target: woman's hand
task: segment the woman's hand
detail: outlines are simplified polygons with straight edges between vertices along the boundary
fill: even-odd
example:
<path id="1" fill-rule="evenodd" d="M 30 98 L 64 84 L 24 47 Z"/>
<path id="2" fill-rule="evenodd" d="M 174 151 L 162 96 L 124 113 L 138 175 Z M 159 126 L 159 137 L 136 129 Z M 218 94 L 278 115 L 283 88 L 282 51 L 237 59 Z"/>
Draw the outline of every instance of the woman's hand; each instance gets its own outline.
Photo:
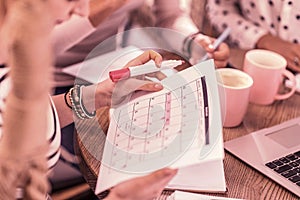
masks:
<path id="1" fill-rule="evenodd" d="M 292 70 L 298 72 L 300 72 L 300 45 L 298 44 L 294 44 L 290 42 L 286 41 L 283 40 L 278 37 L 274 36 L 270 34 L 269 34 L 262 36 L 258 41 L 256 47 L 257 45 L 257 48 L 270 50 L 280 54 L 281 55 L 287 60 L 287 67 Z"/>
<path id="2" fill-rule="evenodd" d="M 221 43 L 217 49 L 213 49 L 213 47 L 212 45 L 216 39 L 211 37 L 206 36 L 201 34 L 198 35 L 197 34 L 194 40 L 204 48 L 211 58 L 213 58 L 216 66 L 217 68 L 226 67 L 227 64 L 229 59 L 230 53 L 230 51 L 228 46 L 225 42 Z"/>
<path id="3" fill-rule="evenodd" d="M 115 83 L 108 79 L 95 85 L 88 86 L 84 88 L 83 93 L 83 102 L 89 111 L 92 111 L 101 107 L 108 106 L 114 106 L 119 104 L 130 98 L 130 96 L 136 91 L 141 91 L 154 92 L 159 91 L 163 89 L 163 87 L 160 83 L 132 78 L 128 78 L 130 79 L 120 81 Z M 158 67 L 159 67 L 162 61 L 162 56 L 154 51 L 150 50 L 145 52 L 136 58 L 127 63 L 125 67 L 135 66 L 143 64 L 151 60 L 153 60 Z M 95 108 L 91 107 L 91 105 L 95 105 Z"/>
<path id="4" fill-rule="evenodd" d="M 152 200 L 156 198 L 160 195 L 164 188 L 171 179 L 176 175 L 177 171 L 177 170 L 165 168 L 152 173 L 149 175 L 132 179 L 121 183 L 112 188 L 110 193 L 106 200 L 142 200 L 140 199 L 147 200 Z"/>

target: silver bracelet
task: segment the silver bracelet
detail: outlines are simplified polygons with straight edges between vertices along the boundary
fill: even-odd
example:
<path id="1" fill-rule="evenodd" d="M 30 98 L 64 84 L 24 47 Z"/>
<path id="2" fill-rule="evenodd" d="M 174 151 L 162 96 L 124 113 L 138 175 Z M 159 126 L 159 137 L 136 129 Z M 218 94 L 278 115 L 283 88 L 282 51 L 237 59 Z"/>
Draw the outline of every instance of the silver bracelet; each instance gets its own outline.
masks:
<path id="1" fill-rule="evenodd" d="M 70 101 L 72 105 L 72 107 L 76 116 L 80 119 L 92 119 L 94 116 L 95 118 L 96 113 L 95 111 L 91 113 L 87 111 L 88 110 L 84 107 L 82 99 L 82 85 L 75 85 L 74 87 L 70 89 L 69 93 Z"/>
<path id="2" fill-rule="evenodd" d="M 69 96 L 72 107 L 75 114 L 79 119 L 85 119 L 85 116 L 83 112 L 80 112 L 80 104 L 79 106 L 77 105 L 79 104 L 75 103 L 79 101 L 77 100 L 78 101 L 74 100 L 78 98 L 79 100 L 79 97 L 74 97 L 74 88 L 71 88 L 69 91 Z"/>
<path id="3" fill-rule="evenodd" d="M 82 111 L 88 119 L 93 119 L 91 118 L 95 117 L 96 113 L 94 110 L 92 113 L 88 112 L 83 103 L 82 92 L 82 88 L 84 87 L 83 85 L 79 87 L 79 99 L 80 107 Z"/>
<path id="4" fill-rule="evenodd" d="M 192 43 L 193 43 L 195 38 L 199 32 L 189 35 L 186 37 L 185 38 L 183 42 L 182 51 L 185 57 L 186 56 L 189 60 L 191 57 L 191 49 Z"/>

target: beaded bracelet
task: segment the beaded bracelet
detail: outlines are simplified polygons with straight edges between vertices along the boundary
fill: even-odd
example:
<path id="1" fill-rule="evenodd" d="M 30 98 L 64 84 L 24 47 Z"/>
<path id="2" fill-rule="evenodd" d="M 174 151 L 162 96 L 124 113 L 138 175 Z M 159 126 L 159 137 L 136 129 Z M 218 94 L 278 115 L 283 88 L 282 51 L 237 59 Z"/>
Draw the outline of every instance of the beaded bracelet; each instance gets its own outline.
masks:
<path id="1" fill-rule="evenodd" d="M 81 119 L 89 119 L 93 118 L 96 114 L 96 112 L 95 111 L 91 113 L 87 111 L 87 110 L 84 106 L 82 100 L 82 87 L 84 86 L 76 85 L 74 87 L 70 89 L 69 93 L 70 101 L 72 105 L 72 107 L 77 117 Z"/>
<path id="2" fill-rule="evenodd" d="M 77 101 L 74 99 L 78 99 L 76 98 L 77 97 L 73 98 L 74 88 L 71 88 L 69 91 L 69 95 L 70 101 L 72 105 L 73 110 L 76 116 L 80 119 L 86 119 L 84 118 L 85 116 L 83 112 L 80 112 L 80 105 L 79 108 L 75 102 Z"/>

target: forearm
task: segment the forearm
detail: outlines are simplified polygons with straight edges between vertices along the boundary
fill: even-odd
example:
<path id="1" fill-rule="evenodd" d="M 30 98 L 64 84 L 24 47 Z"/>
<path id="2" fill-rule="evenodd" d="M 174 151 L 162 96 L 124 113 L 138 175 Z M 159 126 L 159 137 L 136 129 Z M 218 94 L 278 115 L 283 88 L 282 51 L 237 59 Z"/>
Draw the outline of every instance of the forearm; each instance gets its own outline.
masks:
<path id="1" fill-rule="evenodd" d="M 12 92 L 7 98 L 6 111 L 3 115 L 4 124 L 3 129 L 3 138 L 1 138 L 1 142 L 0 155 L 3 156 L 13 158 L 18 158 L 22 155 L 29 155 L 36 151 L 40 147 L 46 145 L 46 117 L 43 113 L 49 104 L 49 100 L 47 95 L 41 95 L 34 100 L 32 99 L 23 99 L 19 97 Z"/>
<path id="2" fill-rule="evenodd" d="M 12 158 L 20 158 L 20 155 L 27 155 L 32 153 L 39 147 L 46 144 L 46 114 L 45 109 L 49 107 L 48 93 L 50 89 L 52 62 L 49 34 L 52 24 L 47 15 L 44 14 L 45 6 L 43 2 L 39 1 L 14 2 L 6 19 L 6 24 L 5 28 L 9 50 L 8 53 L 8 66 L 11 68 L 10 75 L 12 82 L 11 90 L 7 98 L 6 110 L 3 114 L 3 138 L 1 138 L 0 152 L 1 156 L 9 156 Z"/>
<path id="3" fill-rule="evenodd" d="M 66 103 L 67 100 L 67 102 L 70 106 L 71 104 L 69 97 L 69 92 L 67 92 L 66 97 L 66 101 L 65 100 L 65 94 L 63 94 L 52 96 L 52 99 L 54 103 L 57 113 L 58 113 L 59 121 L 61 128 L 63 128 L 70 124 L 74 122 L 73 115 L 73 113 L 72 108 L 68 107 L 68 106 Z"/>
<path id="4" fill-rule="evenodd" d="M 80 95 L 81 97 L 77 96 L 77 97 L 73 96 L 73 98 L 80 98 L 82 102 L 82 106 L 90 113 L 92 113 L 96 110 L 102 107 L 109 106 L 110 106 L 111 102 L 111 94 L 109 91 L 112 89 L 109 89 L 106 83 L 109 81 L 104 81 L 104 82 L 94 85 L 86 86 L 82 86 L 82 91 Z M 59 120 L 61 128 L 63 128 L 68 125 L 74 122 L 74 117 L 77 117 L 75 112 L 75 116 L 73 110 L 74 105 L 70 98 L 70 91 L 66 92 L 67 93 L 52 96 L 52 99 L 55 105 L 59 118 Z"/>
<path id="5" fill-rule="evenodd" d="M 123 4 L 117 5 L 108 0 L 104 1 L 95 0 L 91 0 L 90 3 L 89 16 L 85 18 L 75 15 L 72 16 L 71 19 L 66 22 L 55 27 L 52 33 L 52 38 L 55 54 L 59 55 L 65 51 L 72 47 L 83 39 L 85 38 L 95 31 L 97 26 L 107 19 L 109 16 Z"/>
<path id="6" fill-rule="evenodd" d="M 46 139 L 47 126 L 46 122 L 45 109 L 49 104 L 49 99 L 47 94 L 43 94 L 34 100 L 23 99 L 12 93 L 7 97 L 6 110 L 4 117 L 3 135 L 2 135 L 0 143 L 0 156 L 1 170 L 0 176 L 5 182 L 4 187 L 0 185 L 1 192 L 0 197 L 2 199 L 16 199 L 16 189 L 23 191 L 24 199 L 43 199 L 49 189 L 46 175 L 47 171 L 46 155 L 48 151 L 49 145 Z"/>

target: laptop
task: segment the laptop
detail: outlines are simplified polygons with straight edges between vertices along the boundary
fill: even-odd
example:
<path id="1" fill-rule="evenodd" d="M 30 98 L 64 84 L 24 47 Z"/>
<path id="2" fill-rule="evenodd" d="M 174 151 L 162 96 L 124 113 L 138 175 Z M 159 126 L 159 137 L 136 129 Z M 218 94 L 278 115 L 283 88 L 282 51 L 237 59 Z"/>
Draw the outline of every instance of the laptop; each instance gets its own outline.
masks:
<path id="1" fill-rule="evenodd" d="M 298 117 L 275 126 L 259 130 L 238 138 L 228 141 L 224 143 L 225 150 L 226 150 L 246 163 L 270 178 L 296 195 L 300 198 L 300 117 Z"/>

